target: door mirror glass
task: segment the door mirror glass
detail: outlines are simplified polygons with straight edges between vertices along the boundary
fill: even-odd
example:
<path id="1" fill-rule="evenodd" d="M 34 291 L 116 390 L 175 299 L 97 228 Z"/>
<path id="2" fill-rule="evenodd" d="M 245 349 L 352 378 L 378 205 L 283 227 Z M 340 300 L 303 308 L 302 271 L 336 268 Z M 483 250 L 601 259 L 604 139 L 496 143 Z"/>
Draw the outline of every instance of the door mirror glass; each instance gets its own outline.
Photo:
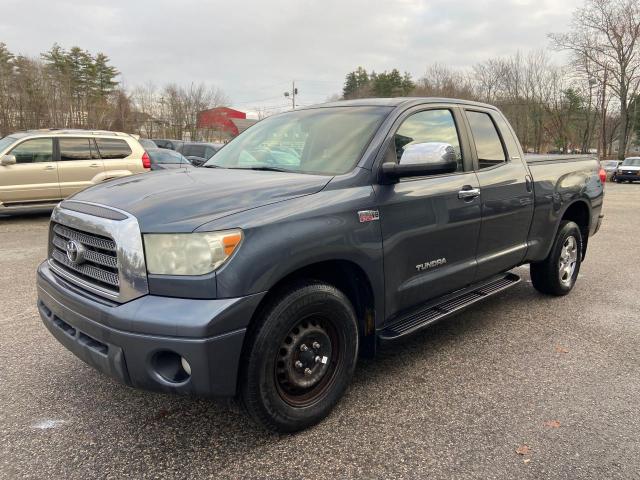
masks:
<path id="1" fill-rule="evenodd" d="M 3 166 L 13 165 L 16 164 L 16 158 L 13 154 L 9 154 L 1 157 L 0 162 Z"/>
<path id="2" fill-rule="evenodd" d="M 452 145 L 442 142 L 428 142 L 424 143 L 417 143 L 408 145 L 404 148 L 398 164 L 402 165 L 433 164 L 447 164 L 451 162 L 455 163 L 457 168 L 456 154 Z"/>

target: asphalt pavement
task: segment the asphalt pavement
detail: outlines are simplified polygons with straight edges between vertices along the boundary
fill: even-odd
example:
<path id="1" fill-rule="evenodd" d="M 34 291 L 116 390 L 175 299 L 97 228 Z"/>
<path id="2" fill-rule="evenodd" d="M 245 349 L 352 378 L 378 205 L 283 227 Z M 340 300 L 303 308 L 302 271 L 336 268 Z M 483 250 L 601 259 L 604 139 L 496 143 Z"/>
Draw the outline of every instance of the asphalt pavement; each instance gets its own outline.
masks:
<path id="1" fill-rule="evenodd" d="M 543 296 L 531 287 L 527 266 L 514 270 L 524 278 L 519 285 L 450 320 L 442 322 L 391 349 L 385 349 L 376 359 L 359 362 L 352 387 L 331 415 L 318 426 L 294 435 L 275 435 L 256 428 L 234 405 L 135 390 L 122 385 L 90 368 L 57 343 L 41 323 L 35 307 L 35 268 L 46 257 L 47 213 L 0 219 L 0 478 L 86 479 L 91 478 L 349 478 L 512 479 L 521 478 L 640 479 L 640 184 L 607 184 L 603 228 L 590 242 L 577 285 L 570 295 L 561 299 Z"/>

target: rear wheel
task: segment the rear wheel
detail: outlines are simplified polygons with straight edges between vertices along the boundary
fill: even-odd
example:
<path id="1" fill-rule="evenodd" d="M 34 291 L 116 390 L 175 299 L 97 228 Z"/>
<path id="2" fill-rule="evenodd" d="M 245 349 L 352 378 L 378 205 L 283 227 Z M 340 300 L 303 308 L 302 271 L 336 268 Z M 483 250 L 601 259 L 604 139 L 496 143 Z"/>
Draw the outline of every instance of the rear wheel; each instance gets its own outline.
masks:
<path id="1" fill-rule="evenodd" d="M 532 284 L 539 292 L 559 296 L 568 294 L 573 287 L 577 278 L 581 264 L 583 242 L 580 229 L 576 223 L 569 221 L 563 221 L 560 225 L 557 235 L 548 257 L 543 261 L 530 264 L 530 269 Z"/>
<path id="2" fill-rule="evenodd" d="M 259 424 L 269 429 L 280 432 L 293 432 L 315 424 L 324 418 L 343 395 L 351 379 L 356 363 L 358 348 L 358 331 L 356 318 L 352 305 L 344 294 L 333 286 L 318 282 L 299 284 L 286 291 L 273 301 L 251 330 L 243 357 L 242 374 L 240 388 L 240 400 L 248 414 Z"/>

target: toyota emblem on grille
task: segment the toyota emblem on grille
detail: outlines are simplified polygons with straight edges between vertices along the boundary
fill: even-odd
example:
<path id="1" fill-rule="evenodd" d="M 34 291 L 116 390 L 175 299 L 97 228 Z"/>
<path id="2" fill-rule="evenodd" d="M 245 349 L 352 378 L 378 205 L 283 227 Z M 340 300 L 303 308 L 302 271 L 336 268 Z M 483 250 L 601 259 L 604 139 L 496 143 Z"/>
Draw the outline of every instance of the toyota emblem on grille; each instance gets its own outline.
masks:
<path id="1" fill-rule="evenodd" d="M 84 249 L 83 245 L 73 240 L 69 240 L 66 244 L 66 253 L 68 260 L 74 264 L 81 264 L 84 260 L 84 253 L 85 249 Z"/>

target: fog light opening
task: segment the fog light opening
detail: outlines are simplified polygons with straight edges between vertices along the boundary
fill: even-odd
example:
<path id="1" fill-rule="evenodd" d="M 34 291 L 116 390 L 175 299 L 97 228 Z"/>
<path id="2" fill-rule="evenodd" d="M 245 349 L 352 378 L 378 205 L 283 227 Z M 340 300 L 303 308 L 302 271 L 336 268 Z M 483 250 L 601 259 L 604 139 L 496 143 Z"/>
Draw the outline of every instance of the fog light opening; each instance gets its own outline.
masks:
<path id="1" fill-rule="evenodd" d="M 171 383 L 182 383 L 189 379 L 191 375 L 191 367 L 187 360 L 183 357 L 174 352 L 168 351 L 157 352 L 153 357 L 152 364 L 154 370 L 164 380 Z"/>

